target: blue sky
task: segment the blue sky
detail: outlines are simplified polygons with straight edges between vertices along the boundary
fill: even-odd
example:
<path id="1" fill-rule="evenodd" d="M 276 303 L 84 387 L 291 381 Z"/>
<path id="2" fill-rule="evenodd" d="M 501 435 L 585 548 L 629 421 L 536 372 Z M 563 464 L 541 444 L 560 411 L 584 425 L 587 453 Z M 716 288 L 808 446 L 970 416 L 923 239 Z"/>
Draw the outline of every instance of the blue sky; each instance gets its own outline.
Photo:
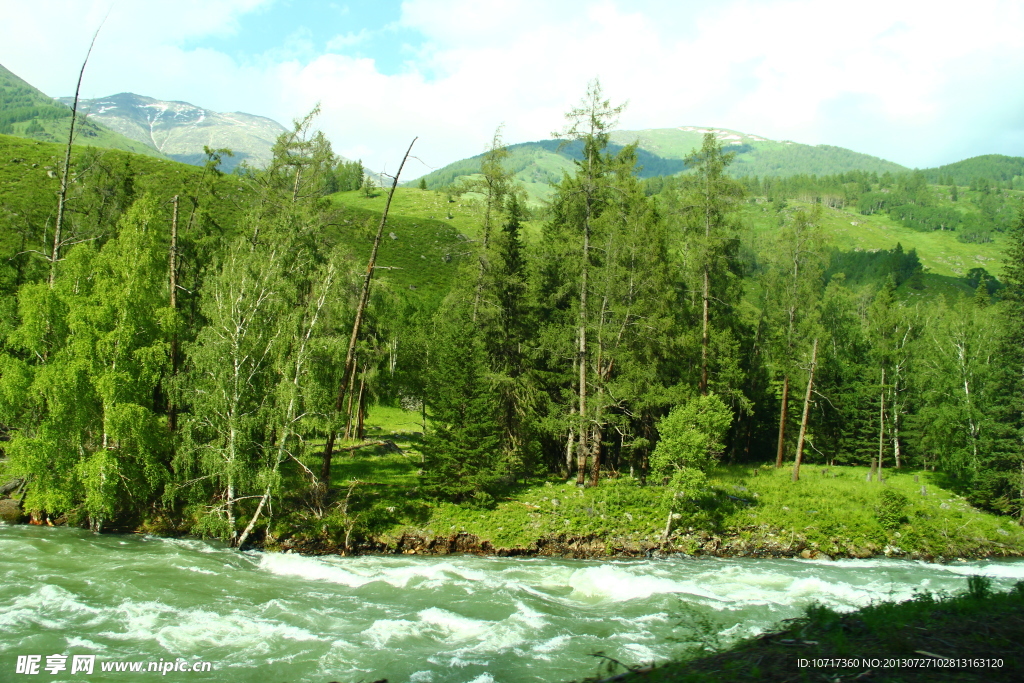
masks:
<path id="1" fill-rule="evenodd" d="M 145 0 L 0 0 L 5 4 L 0 31 L 0 63 L 52 96 L 70 95 L 92 32 L 105 19 L 83 85 L 84 97 L 101 97 L 126 91 L 163 99 L 181 100 L 219 111 L 244 111 L 288 123 L 321 102 L 319 124 L 339 152 L 377 170 L 395 166 L 412 136 L 419 136 L 416 166 L 406 171 L 410 178 L 483 150 L 501 123 L 508 143 L 544 138 L 562 127 L 563 113 L 577 103 L 590 79 L 598 76 L 613 102 L 629 101 L 619 127 L 635 129 L 696 125 L 726 127 L 771 138 L 843 146 L 915 167 L 927 167 L 989 152 L 1024 156 L 1024 89 L 1018 85 L 1024 72 L 1024 4 L 1018 0 L 973 0 L 968 6 L 909 0 L 860 0 L 856 3 L 809 0 L 559 0 L 412 0 L 381 2 L 305 2 L 298 0 L 177 0 L 172 4 Z"/>
<path id="2" fill-rule="evenodd" d="M 423 38 L 419 31 L 400 25 L 402 2 L 304 2 L 300 0 L 280 0 L 259 7 L 238 17 L 231 31 L 184 40 L 183 50 L 208 49 L 222 52 L 241 64 L 268 64 L 276 60 L 295 59 L 308 63 L 325 54 L 342 54 L 360 58 L 372 58 L 380 72 L 387 75 L 397 74 L 406 68 L 406 62 L 414 60 Z"/>

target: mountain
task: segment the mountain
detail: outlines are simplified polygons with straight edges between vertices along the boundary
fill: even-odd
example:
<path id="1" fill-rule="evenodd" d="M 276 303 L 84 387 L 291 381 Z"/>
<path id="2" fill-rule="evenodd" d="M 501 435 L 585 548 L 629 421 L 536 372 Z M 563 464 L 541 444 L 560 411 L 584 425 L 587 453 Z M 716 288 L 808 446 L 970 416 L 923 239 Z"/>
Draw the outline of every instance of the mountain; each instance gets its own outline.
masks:
<path id="1" fill-rule="evenodd" d="M 129 93 L 122 93 L 103 98 L 80 100 L 79 109 L 88 113 L 90 120 L 96 121 L 133 140 L 140 142 L 174 160 L 201 165 L 205 160 L 204 147 L 232 149 L 234 157 L 224 159 L 223 169 L 230 171 L 243 160 L 256 167 L 263 167 L 272 157 L 271 148 L 279 135 L 287 131 L 282 125 L 271 119 L 239 112 L 221 113 L 179 101 L 165 101 Z M 73 98 L 61 98 L 62 102 L 70 103 Z"/>
<path id="2" fill-rule="evenodd" d="M 755 175 L 762 176 L 823 175 L 858 170 L 881 173 L 905 172 L 909 169 L 898 164 L 843 148 L 827 145 L 812 146 L 790 141 L 779 141 L 727 129 L 683 126 L 677 128 L 651 129 L 636 131 L 615 131 L 610 134 L 610 151 L 614 153 L 626 145 L 637 142 L 639 175 L 645 177 L 676 174 L 685 170 L 684 159 L 701 146 L 704 134 L 711 131 L 722 142 L 726 150 L 736 155 L 728 171 L 735 177 Z M 573 160 L 581 158 L 580 144 L 564 144 L 556 139 L 509 145 L 509 157 L 505 164 L 525 186 L 533 200 L 549 199 L 553 191 L 552 186 L 560 180 L 564 172 L 571 172 Z M 439 188 L 450 184 L 460 177 L 479 173 L 482 154 L 455 162 L 423 177 L 429 188 Z"/>
<path id="3" fill-rule="evenodd" d="M 952 181 L 959 185 L 967 186 L 978 180 L 983 180 L 1015 184 L 1015 188 L 1024 187 L 1021 180 L 1024 175 L 1024 157 L 1015 157 L 997 154 L 990 154 L 970 158 L 950 164 L 923 170 L 926 180 L 931 183 L 948 184 Z"/>
<path id="4" fill-rule="evenodd" d="M 737 177 L 756 175 L 760 176 L 825 175 L 856 171 L 901 173 L 909 170 L 896 163 L 840 147 L 828 145 L 808 145 L 791 141 L 776 141 L 760 136 L 722 128 L 684 126 L 676 128 L 654 129 L 635 131 L 616 131 L 611 134 L 611 142 L 623 145 L 637 142 L 639 147 L 663 158 L 681 160 L 699 148 L 706 133 L 713 133 L 727 151 L 733 152 L 736 156 L 729 168 L 730 174 Z"/>
<path id="5" fill-rule="evenodd" d="M 0 134 L 14 135 L 49 142 L 66 143 L 71 115 L 70 107 L 54 100 L 0 65 Z M 76 144 L 120 149 L 162 158 L 160 152 L 136 141 L 128 138 L 95 121 L 79 118 L 76 124 Z"/>

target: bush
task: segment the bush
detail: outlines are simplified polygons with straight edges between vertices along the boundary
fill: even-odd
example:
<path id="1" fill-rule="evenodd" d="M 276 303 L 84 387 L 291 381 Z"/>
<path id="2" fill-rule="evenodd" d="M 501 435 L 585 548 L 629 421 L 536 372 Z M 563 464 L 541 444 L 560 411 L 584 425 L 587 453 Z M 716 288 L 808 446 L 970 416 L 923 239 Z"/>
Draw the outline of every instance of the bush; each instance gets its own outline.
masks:
<path id="1" fill-rule="evenodd" d="M 879 494 L 880 502 L 877 514 L 879 522 L 883 528 L 892 531 L 897 529 L 904 523 L 908 521 L 904 511 L 909 504 L 909 500 L 902 492 L 886 488 Z"/>
<path id="2" fill-rule="evenodd" d="M 723 449 L 723 439 L 732 421 L 732 412 L 716 394 L 710 392 L 708 395 L 695 397 L 676 407 L 660 422 L 658 428 L 661 438 L 651 456 L 652 471 L 659 476 L 670 476 L 678 470 L 692 469 L 707 473 L 716 463 Z"/>

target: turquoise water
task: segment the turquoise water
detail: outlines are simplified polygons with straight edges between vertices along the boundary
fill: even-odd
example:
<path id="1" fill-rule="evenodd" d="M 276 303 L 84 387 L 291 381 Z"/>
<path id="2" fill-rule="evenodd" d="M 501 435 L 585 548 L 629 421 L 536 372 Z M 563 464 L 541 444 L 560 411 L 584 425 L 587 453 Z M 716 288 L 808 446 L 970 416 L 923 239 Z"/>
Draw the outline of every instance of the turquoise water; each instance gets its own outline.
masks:
<path id="1" fill-rule="evenodd" d="M 1024 578 L 1024 563 L 1008 561 L 939 565 L 884 559 L 840 561 L 684 559 L 594 561 L 446 556 L 305 557 L 300 555 L 233 551 L 219 544 L 196 540 L 94 534 L 75 529 L 0 525 L 0 680 L 145 681 L 371 682 L 385 677 L 392 683 L 567 681 L 595 674 L 601 662 L 592 655 L 599 652 L 631 664 L 670 659 L 695 638 L 693 623 L 726 642 L 765 631 L 813 601 L 848 610 L 877 600 L 907 599 L 917 590 L 962 592 L 969 574 L 987 574 L 1003 589 Z M 51 655 L 96 655 L 94 674 L 15 676 L 18 655 Z M 102 672 L 102 662 L 178 660 L 211 662 L 212 672 Z"/>

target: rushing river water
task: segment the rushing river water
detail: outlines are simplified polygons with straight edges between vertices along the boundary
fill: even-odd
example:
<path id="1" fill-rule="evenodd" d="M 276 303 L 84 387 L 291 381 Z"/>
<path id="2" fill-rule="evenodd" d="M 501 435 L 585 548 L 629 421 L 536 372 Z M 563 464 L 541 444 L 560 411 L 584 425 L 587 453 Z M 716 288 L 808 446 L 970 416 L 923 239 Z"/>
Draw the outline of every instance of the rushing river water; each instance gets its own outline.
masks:
<path id="1" fill-rule="evenodd" d="M 762 632 L 814 601 L 845 610 L 877 600 L 909 598 L 917 590 L 960 592 L 966 588 L 965 575 L 986 573 L 1003 590 L 1024 577 L 1024 562 L 981 562 L 938 565 L 892 560 L 844 561 L 673 559 L 601 561 L 495 558 L 471 556 L 423 557 L 410 556 L 320 557 L 234 551 L 209 542 L 140 536 L 94 535 L 77 529 L 0 526 L 0 680 L 123 681 L 167 680 L 350 683 L 386 678 L 392 683 L 567 681 L 597 673 L 597 651 L 630 663 L 669 660 L 693 634 L 687 625 L 702 620 L 726 641 Z M 104 662 L 210 661 L 213 672 L 129 673 L 100 671 Z M 19 655 L 41 655 L 37 677 L 14 676 Z M 95 655 L 94 674 L 69 674 L 73 655 Z M 42 669 L 50 654 L 68 655 L 66 670 L 53 675 Z"/>

